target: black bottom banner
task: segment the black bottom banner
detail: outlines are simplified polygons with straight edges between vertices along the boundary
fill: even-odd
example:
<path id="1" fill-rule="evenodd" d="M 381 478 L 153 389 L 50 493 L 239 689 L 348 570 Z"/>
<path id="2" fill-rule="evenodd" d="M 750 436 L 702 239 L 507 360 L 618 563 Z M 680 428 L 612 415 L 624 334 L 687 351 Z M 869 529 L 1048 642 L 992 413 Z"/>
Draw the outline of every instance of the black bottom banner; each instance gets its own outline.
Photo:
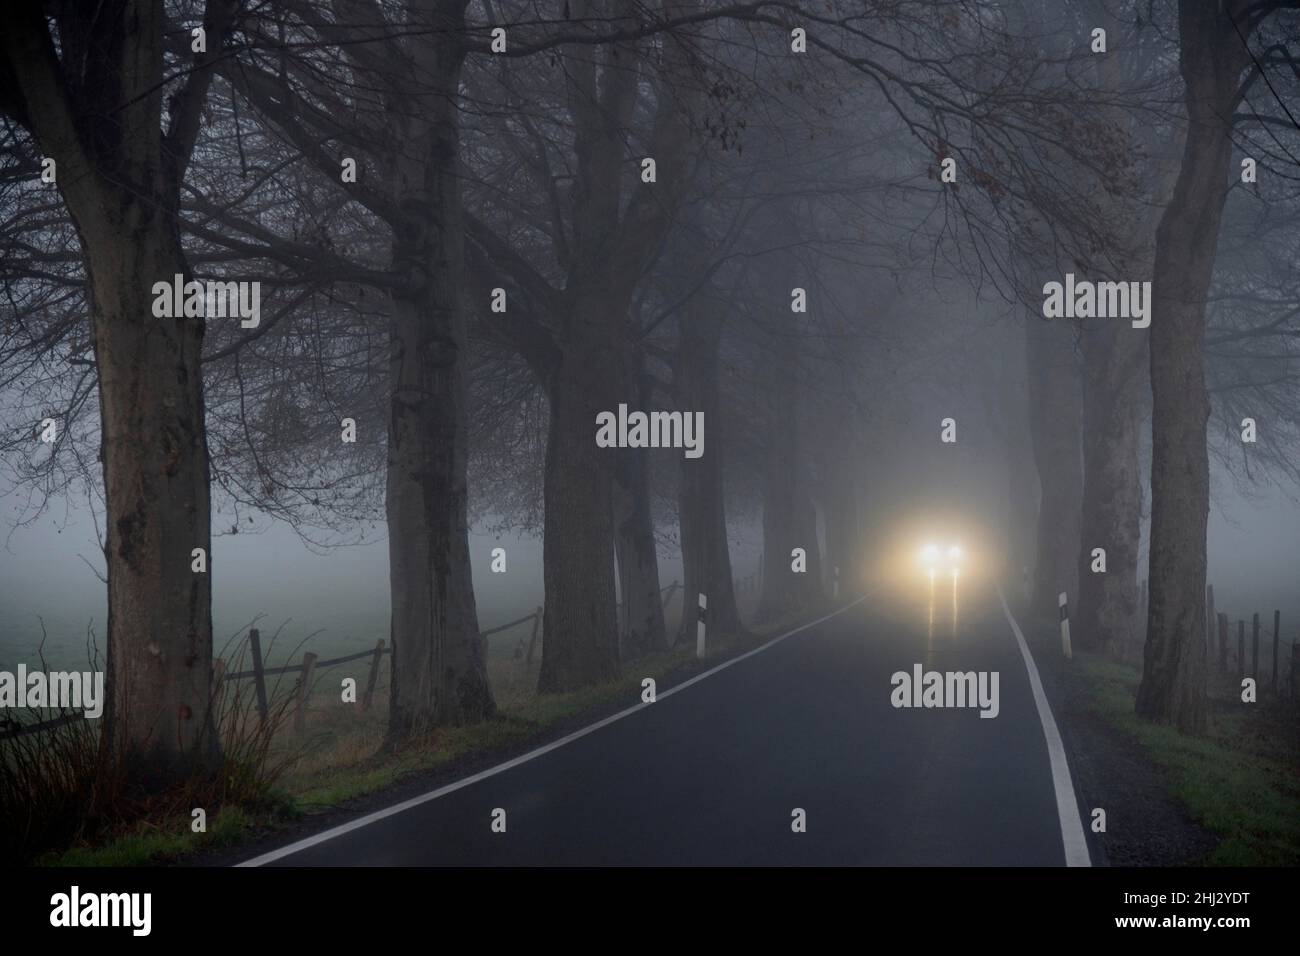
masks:
<path id="1" fill-rule="evenodd" d="M 457 935 L 477 926 L 496 944 L 513 931 L 535 941 L 570 923 L 583 938 L 613 940 L 623 933 L 653 941 L 670 924 L 677 932 L 694 926 L 706 938 L 720 932 L 733 943 L 750 929 L 768 934 L 774 921 L 823 933 L 923 926 L 927 943 L 952 939 L 1019 942 L 1042 941 L 1045 929 L 1071 941 L 1099 936 L 1184 940 L 1195 934 L 1231 945 L 1240 933 L 1273 936 L 1295 928 L 1293 872 L 1285 870 L 1167 869 L 445 869 L 174 869 L 11 870 L 3 910 L 7 939 L 76 932 L 78 946 L 95 942 L 130 947 L 147 940 L 181 944 L 339 944 L 427 934 L 430 944 L 446 929 Z"/>

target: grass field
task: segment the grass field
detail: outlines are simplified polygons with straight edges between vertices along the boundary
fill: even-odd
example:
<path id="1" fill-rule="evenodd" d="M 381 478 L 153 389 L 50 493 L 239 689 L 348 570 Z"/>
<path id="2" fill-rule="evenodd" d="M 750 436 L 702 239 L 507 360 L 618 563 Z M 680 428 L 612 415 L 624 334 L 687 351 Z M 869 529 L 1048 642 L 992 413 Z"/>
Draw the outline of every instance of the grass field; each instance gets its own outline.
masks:
<path id="1" fill-rule="evenodd" d="M 1211 695 L 1208 733 L 1194 738 L 1138 719 L 1133 708 L 1140 673 L 1132 666 L 1086 655 L 1075 657 L 1090 689 L 1091 707 L 1111 725 L 1137 741 L 1148 756 L 1166 772 L 1175 795 L 1185 804 L 1193 818 L 1221 838 L 1205 864 L 1227 866 L 1294 866 L 1300 863 L 1300 716 L 1293 703 L 1265 702 L 1250 704 L 1240 702 L 1240 689 L 1225 681 L 1215 681 Z"/>

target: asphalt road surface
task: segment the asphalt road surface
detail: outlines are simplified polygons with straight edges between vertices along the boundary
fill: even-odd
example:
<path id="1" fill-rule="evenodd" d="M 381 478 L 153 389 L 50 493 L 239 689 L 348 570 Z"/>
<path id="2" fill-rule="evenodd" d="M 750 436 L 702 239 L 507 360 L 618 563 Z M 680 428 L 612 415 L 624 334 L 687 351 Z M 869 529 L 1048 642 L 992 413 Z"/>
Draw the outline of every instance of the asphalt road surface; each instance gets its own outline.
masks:
<path id="1" fill-rule="evenodd" d="M 681 689 L 579 738 L 493 775 L 378 819 L 357 821 L 249 862 L 288 866 L 701 865 L 1064 865 L 1063 830 L 1046 738 L 1021 652 L 994 590 L 962 596 L 955 628 L 948 592 L 935 601 L 933 624 L 925 601 L 886 605 L 871 599 Z M 934 671 L 999 671 L 999 714 L 981 719 L 978 709 L 904 709 L 891 706 L 891 675 L 919 663 Z M 791 829 L 796 807 L 806 812 L 806 833 Z M 505 810 L 505 833 L 492 832 L 495 809 Z M 1061 801 L 1077 809 L 1067 788 Z"/>

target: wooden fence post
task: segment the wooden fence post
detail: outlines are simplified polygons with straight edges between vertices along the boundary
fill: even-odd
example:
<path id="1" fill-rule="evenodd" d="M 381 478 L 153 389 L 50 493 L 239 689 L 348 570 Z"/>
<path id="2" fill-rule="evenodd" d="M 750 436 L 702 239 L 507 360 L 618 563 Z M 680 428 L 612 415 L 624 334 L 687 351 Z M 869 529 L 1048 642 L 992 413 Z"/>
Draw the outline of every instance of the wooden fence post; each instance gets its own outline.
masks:
<path id="1" fill-rule="evenodd" d="M 317 657 L 315 653 L 309 652 L 304 655 L 298 692 L 295 716 L 295 732 L 300 733 L 304 730 L 307 703 L 310 693 Z"/>
<path id="2" fill-rule="evenodd" d="M 1260 620 L 1258 612 L 1255 612 L 1253 616 L 1252 629 L 1252 665 L 1251 676 L 1255 681 L 1258 686 L 1259 681 L 1259 649 L 1260 627 Z"/>
<path id="3" fill-rule="evenodd" d="M 538 605 L 533 620 L 533 625 L 528 645 L 526 657 L 526 666 L 530 666 L 533 662 L 536 642 L 543 619 L 543 607 Z"/>
<path id="4" fill-rule="evenodd" d="M 258 708 L 261 720 L 266 721 L 268 714 L 268 706 L 263 659 L 260 641 L 260 631 L 256 628 L 250 628 L 249 635 L 250 649 L 253 660 L 255 685 Z"/>
<path id="5" fill-rule="evenodd" d="M 1229 624 L 1226 613 L 1218 612 L 1218 619 L 1219 645 L 1218 652 L 1218 669 L 1220 673 L 1225 673 L 1227 669 L 1227 655 Z"/>
<path id="6" fill-rule="evenodd" d="M 373 654 L 370 670 L 365 691 L 363 696 L 361 709 L 363 713 L 367 711 L 371 705 L 385 648 L 385 640 L 379 639 Z"/>
<path id="7" fill-rule="evenodd" d="M 1239 619 L 1237 657 L 1237 671 L 1238 683 L 1245 675 L 1245 623 L 1243 619 Z"/>
<path id="8" fill-rule="evenodd" d="M 1275 609 L 1274 618 L 1272 660 L 1272 690 L 1275 695 L 1278 691 L 1278 665 L 1280 634 L 1280 610 Z"/>

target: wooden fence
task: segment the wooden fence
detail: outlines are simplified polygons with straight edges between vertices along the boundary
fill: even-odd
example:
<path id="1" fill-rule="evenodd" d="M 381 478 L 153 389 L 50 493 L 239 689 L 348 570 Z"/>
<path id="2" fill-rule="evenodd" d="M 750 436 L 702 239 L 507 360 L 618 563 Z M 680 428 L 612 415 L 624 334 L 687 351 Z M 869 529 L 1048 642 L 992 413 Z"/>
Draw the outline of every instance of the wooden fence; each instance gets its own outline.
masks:
<path id="1" fill-rule="evenodd" d="M 1300 700 L 1300 639 L 1289 643 L 1289 660 L 1285 665 L 1282 660 L 1283 650 L 1287 646 L 1282 637 L 1280 610 L 1273 609 L 1271 629 L 1264 627 L 1259 611 L 1251 613 L 1248 645 L 1246 618 L 1237 618 L 1234 642 L 1231 616 L 1217 609 L 1213 584 L 1206 588 L 1206 661 L 1211 673 L 1221 676 L 1231 675 L 1238 684 L 1247 676 L 1254 678 L 1258 690 L 1268 692 L 1275 700 L 1288 696 L 1293 702 Z M 1148 596 L 1147 581 L 1142 581 L 1140 595 L 1140 612 L 1144 621 Z M 1261 644 L 1264 656 L 1261 663 Z"/>
<path id="2" fill-rule="evenodd" d="M 248 638 L 252 669 L 228 673 L 225 659 L 218 658 L 213 663 L 213 700 L 218 699 L 226 684 L 233 681 L 253 680 L 259 718 L 266 721 L 270 706 L 266 677 L 296 673 L 298 677 L 292 690 L 295 729 L 301 731 L 304 726 L 306 711 L 315 677 L 322 670 L 368 658 L 370 662 L 365 688 L 359 705 L 363 712 L 370 708 L 378 682 L 382 661 L 392 651 L 381 638 L 372 649 L 321 661 L 314 652 L 306 652 L 300 662 L 273 667 L 265 665 L 259 628 L 250 628 Z M 545 610 L 539 605 L 532 613 L 481 632 L 479 637 L 486 638 L 530 622 L 531 626 L 527 639 L 522 636 L 514 652 L 515 659 L 524 658 L 526 667 L 533 664 Z M 49 730 L 85 717 L 74 713 L 31 724 L 21 725 L 12 720 L 0 722 L 0 740 Z M 682 585 L 675 580 L 659 591 L 665 608 Z"/>
<path id="3" fill-rule="evenodd" d="M 305 653 L 300 663 L 271 667 L 265 666 L 259 628 L 250 628 L 248 638 L 253 669 L 228 673 L 225 659 L 217 658 L 213 663 L 213 699 L 217 700 L 228 681 L 254 680 L 257 710 L 261 719 L 266 720 L 269 713 L 269 698 L 266 677 L 294 673 L 299 675 L 292 692 L 295 730 L 303 730 L 308 701 L 317 672 L 340 665 L 369 658 L 370 665 L 365 688 L 360 702 L 362 711 L 368 710 L 372 703 L 383 657 L 392 652 L 383 639 L 378 640 L 373 649 L 321 661 L 313 651 Z M 85 717 L 74 713 L 31 724 L 21 725 L 12 720 L 0 722 L 0 740 L 46 731 Z M 539 606 L 533 613 L 479 633 L 484 638 L 531 621 L 533 625 L 527 647 L 528 663 L 532 661 L 536 642 L 542 622 L 543 609 Z"/>
<path id="4" fill-rule="evenodd" d="M 305 653 L 301 664 L 269 668 L 263 665 L 259 631 L 254 628 L 249 631 L 249 643 L 253 666 L 252 670 L 226 674 L 224 661 L 220 659 L 214 662 L 214 698 L 220 695 L 223 684 L 228 681 L 250 679 L 254 680 L 259 715 L 264 720 L 269 716 L 266 676 L 298 672 L 300 676 L 294 687 L 294 727 L 300 732 L 303 728 L 306 710 L 316 671 L 368 658 L 370 663 L 366 684 L 360 703 L 362 713 L 370 708 L 378 682 L 382 659 L 392 651 L 383 639 L 378 640 L 373 649 L 319 662 L 315 653 Z M 479 633 L 482 639 L 528 622 L 532 623 L 531 634 L 527 644 L 527 661 L 531 665 L 544 614 L 543 608 L 539 605 L 533 613 Z"/>

